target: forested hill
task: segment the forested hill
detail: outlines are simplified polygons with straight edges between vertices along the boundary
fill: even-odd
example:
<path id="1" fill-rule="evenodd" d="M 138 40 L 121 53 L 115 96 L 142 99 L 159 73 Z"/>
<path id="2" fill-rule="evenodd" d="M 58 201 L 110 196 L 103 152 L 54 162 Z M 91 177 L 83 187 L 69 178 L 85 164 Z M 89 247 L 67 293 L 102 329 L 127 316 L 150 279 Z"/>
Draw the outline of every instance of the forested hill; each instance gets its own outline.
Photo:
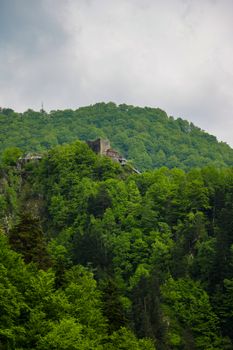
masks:
<path id="1" fill-rule="evenodd" d="M 110 139 L 112 146 L 118 150 L 128 159 L 132 161 L 141 170 L 157 168 L 163 166 L 170 168 L 177 167 L 187 170 L 192 167 L 202 167 L 210 164 L 218 167 L 233 166 L 233 150 L 227 144 L 217 141 L 216 137 L 212 136 L 185 120 L 168 117 L 166 113 L 160 109 L 150 108 L 141 108 L 123 104 L 118 106 L 111 102 L 109 103 L 99 103 L 92 106 L 83 107 L 76 110 L 53 111 L 49 113 L 30 110 L 23 113 L 17 113 L 10 109 L 0 109 L 0 152 L 9 147 L 16 147 L 26 151 L 41 151 L 59 144 L 68 143 L 77 139 L 84 140 L 101 137 Z"/>
<path id="2" fill-rule="evenodd" d="M 83 142 L 77 141 L 69 145 L 63 145 L 53 148 L 39 161 L 30 162 L 19 168 L 9 152 L 0 165 L 0 349 L 9 350 L 162 350 L 233 350 L 233 238 L 232 234 L 233 220 L 233 168 L 217 169 L 211 167 L 184 172 L 183 170 L 162 168 L 137 174 L 131 173 L 109 158 L 97 155 Z"/>

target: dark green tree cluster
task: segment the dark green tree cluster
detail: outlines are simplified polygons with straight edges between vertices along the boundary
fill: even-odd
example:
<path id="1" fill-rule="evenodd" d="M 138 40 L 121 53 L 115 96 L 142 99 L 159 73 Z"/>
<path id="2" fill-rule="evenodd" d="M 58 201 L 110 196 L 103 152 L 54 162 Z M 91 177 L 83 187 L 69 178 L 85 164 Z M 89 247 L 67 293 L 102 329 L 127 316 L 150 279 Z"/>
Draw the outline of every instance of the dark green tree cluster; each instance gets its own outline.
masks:
<path id="1" fill-rule="evenodd" d="M 10 201 L 4 204 L 4 214 L 0 218 L 3 228 L 6 217 L 14 215 L 14 223 L 8 230 L 10 249 L 6 237 L 2 234 L 1 287 L 2 299 L 0 324 L 2 349 L 151 349 L 168 350 L 172 349 L 225 350 L 233 348 L 232 316 L 233 310 L 233 168 L 221 169 L 210 167 L 191 170 L 187 173 L 180 169 L 169 169 L 165 167 L 135 175 L 107 158 L 95 155 L 85 143 L 77 141 L 69 145 L 58 146 L 50 150 L 41 161 L 19 169 L 13 164 L 2 165 L 2 196 L 5 200 L 7 187 L 13 176 L 12 189 L 17 200 L 14 208 L 9 209 Z"/>
<path id="2" fill-rule="evenodd" d="M 57 289 L 55 274 L 51 269 L 46 271 L 39 270 L 32 264 L 26 265 L 19 254 L 10 249 L 6 236 L 1 231 L 0 236 L 0 311 L 0 348 L 8 350 L 33 349 L 44 350 L 53 349 L 88 350 L 121 349 L 154 350 L 153 343 L 147 339 L 138 340 L 130 330 L 123 327 L 108 336 L 107 319 L 103 316 L 101 294 L 98 289 L 92 273 L 85 268 L 77 265 L 66 271 L 62 286 Z"/>
<path id="3" fill-rule="evenodd" d="M 29 110 L 23 113 L 17 113 L 10 109 L 2 109 L 0 113 L 0 152 L 7 148 L 16 146 L 25 151 L 41 151 L 57 145 L 72 142 L 77 139 L 84 140 L 92 140 L 98 137 L 110 139 L 112 146 L 118 150 L 128 159 L 133 161 L 136 167 L 141 170 L 157 168 L 164 166 L 169 168 L 178 167 L 186 170 L 192 167 L 203 167 L 211 164 L 217 167 L 232 166 L 233 162 L 233 151 L 227 144 L 217 141 L 216 137 L 212 136 L 185 120 L 169 117 L 165 112 L 158 108 L 143 108 L 122 104 L 118 106 L 111 102 L 106 104 L 102 103 L 80 108 L 76 110 L 52 111 L 48 113 Z"/>

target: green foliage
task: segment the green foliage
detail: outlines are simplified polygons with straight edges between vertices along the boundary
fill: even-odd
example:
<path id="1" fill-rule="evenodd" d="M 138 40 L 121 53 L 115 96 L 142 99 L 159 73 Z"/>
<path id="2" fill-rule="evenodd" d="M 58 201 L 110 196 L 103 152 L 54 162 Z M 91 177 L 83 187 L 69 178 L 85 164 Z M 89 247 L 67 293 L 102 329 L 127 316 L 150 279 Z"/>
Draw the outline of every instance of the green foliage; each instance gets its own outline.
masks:
<path id="1" fill-rule="evenodd" d="M 3 164 L 7 166 L 7 165 L 10 166 L 17 165 L 17 162 L 19 158 L 22 154 L 22 152 L 19 148 L 15 147 L 9 147 L 11 148 L 7 148 L 3 151 L 1 159 Z"/>
<path id="2" fill-rule="evenodd" d="M 170 277 L 162 287 L 163 307 L 168 329 L 169 344 L 175 348 L 179 349 L 186 345 L 186 348 L 207 349 L 219 349 L 220 343 L 218 321 L 216 316 L 212 310 L 207 293 L 203 290 L 199 284 L 189 279 L 183 279 L 175 280 Z"/>
<path id="3" fill-rule="evenodd" d="M 22 254 L 24 259 L 26 263 L 33 262 L 37 263 L 40 268 L 46 268 L 50 265 L 49 261 L 49 257 L 47 252 L 45 239 L 42 230 L 40 226 L 40 222 L 36 219 L 30 216 L 30 213 L 25 213 L 21 215 L 19 223 L 9 232 L 9 240 L 11 245 L 14 250 Z"/>
<path id="4" fill-rule="evenodd" d="M 103 349 L 99 346 L 92 340 L 86 338 L 83 334 L 83 327 L 72 318 L 66 318 L 68 319 L 63 319 L 57 324 L 52 323 L 50 326 L 50 332 L 40 340 L 38 348 L 42 350 L 53 349 L 66 350 L 64 349 L 74 350 Z"/>
<path id="5" fill-rule="evenodd" d="M 121 344 L 119 348 L 126 349 L 130 346 L 134 346 L 138 349 L 155 349 L 149 340 L 137 340 L 133 333 L 126 329 L 109 337 L 107 335 L 107 324 L 102 312 L 101 294 L 98 290 L 96 282 L 93 278 L 93 274 L 83 267 L 75 266 L 66 272 L 62 288 L 55 289 L 55 277 L 52 271 L 38 271 L 35 267 L 25 264 L 18 254 L 10 250 L 6 237 L 1 232 L 0 237 L 0 307 L 1 311 L 0 324 L 0 343 L 2 349 L 105 349 L 109 348 L 118 349 L 117 344 Z"/>
<path id="6" fill-rule="evenodd" d="M 14 167 L 6 165 L 0 165 L 0 226 L 4 228 L 8 232 L 13 226 L 18 215 L 19 209 L 19 203 L 17 194 L 19 190 L 21 183 L 21 179 L 18 175 L 17 171 Z"/>
<path id="7" fill-rule="evenodd" d="M 33 162 L 20 168 L 13 162 L 0 164 L 0 222 L 3 232 L 0 236 L 0 348 L 5 349 L 149 349 L 204 349 L 232 349 L 232 323 L 233 239 L 232 235 L 233 201 L 233 170 L 229 168 L 220 170 L 212 167 L 187 172 L 177 169 L 162 168 L 140 174 L 133 174 L 108 158 L 95 155 L 84 142 L 76 141 L 71 144 L 59 145 L 48 151 L 40 162 Z M 189 131 L 189 124 L 178 119 L 179 129 Z M 106 105 L 99 105 L 100 125 Z M 160 124 L 166 116 L 160 111 Z M 72 119 L 73 114 L 71 110 L 65 117 Z M 34 119 L 40 116 L 29 111 L 28 116 L 32 114 Z M 143 110 L 139 108 L 133 112 L 143 114 Z M 128 113 L 127 108 L 121 105 L 121 110 Z M 138 127 L 137 122 L 132 120 L 132 126 Z"/>
<path id="8" fill-rule="evenodd" d="M 192 167 L 203 167 L 211 164 L 217 167 L 232 166 L 233 162 L 233 151 L 227 144 L 220 142 L 213 136 L 208 134 L 187 121 L 180 118 L 176 119 L 168 116 L 165 112 L 158 108 L 141 108 L 123 104 L 118 106 L 111 102 L 109 103 L 98 103 L 94 105 L 80 108 L 76 110 L 53 111 L 47 113 L 30 110 L 23 113 L 17 113 L 9 109 L 3 109 L 0 114 L 1 132 L 0 131 L 1 141 L 0 152 L 7 148 L 16 146 L 25 151 L 40 151 L 51 148 L 57 145 L 75 141 L 78 137 L 81 140 L 91 140 L 101 137 L 110 139 L 113 147 L 120 151 L 127 159 L 132 160 L 135 165 L 142 170 L 167 166 L 168 168 L 179 167 L 186 170 Z"/>
<path id="9" fill-rule="evenodd" d="M 110 337 L 111 343 L 107 344 L 107 346 L 103 349 L 116 350 L 118 349 L 123 350 L 153 350 L 155 349 L 153 343 L 148 339 L 143 339 L 137 340 L 133 333 L 125 328 L 121 328 L 120 330 L 113 333 Z"/>

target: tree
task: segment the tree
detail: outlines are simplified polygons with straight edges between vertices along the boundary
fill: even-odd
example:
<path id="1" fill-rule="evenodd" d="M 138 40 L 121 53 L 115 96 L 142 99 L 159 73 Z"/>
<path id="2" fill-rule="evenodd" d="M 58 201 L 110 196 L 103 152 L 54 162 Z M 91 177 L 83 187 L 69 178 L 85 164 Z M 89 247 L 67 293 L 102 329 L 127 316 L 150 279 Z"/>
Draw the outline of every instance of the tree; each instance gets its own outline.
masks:
<path id="1" fill-rule="evenodd" d="M 19 223 L 10 231 L 9 236 L 9 240 L 12 247 L 17 252 L 22 254 L 26 263 L 34 262 L 41 268 L 45 269 L 50 266 L 49 256 L 47 252 L 45 239 L 39 221 L 28 213 L 23 213 L 20 218 Z"/>
<path id="2" fill-rule="evenodd" d="M 209 298 L 206 292 L 201 288 L 200 284 L 189 279 L 177 279 L 169 278 L 161 288 L 163 302 L 162 306 L 167 323 L 168 329 L 168 344 L 176 349 L 180 349 L 182 346 L 191 349 L 217 349 L 221 348 L 221 344 L 219 328 L 219 322 L 217 317 L 214 313 L 210 304 Z"/>
<path id="3" fill-rule="evenodd" d="M 2 154 L 1 159 L 2 157 L 2 163 L 5 165 L 10 166 L 14 166 L 16 165 L 18 160 L 22 154 L 22 150 L 16 147 L 8 147 L 10 148 L 6 148 Z"/>

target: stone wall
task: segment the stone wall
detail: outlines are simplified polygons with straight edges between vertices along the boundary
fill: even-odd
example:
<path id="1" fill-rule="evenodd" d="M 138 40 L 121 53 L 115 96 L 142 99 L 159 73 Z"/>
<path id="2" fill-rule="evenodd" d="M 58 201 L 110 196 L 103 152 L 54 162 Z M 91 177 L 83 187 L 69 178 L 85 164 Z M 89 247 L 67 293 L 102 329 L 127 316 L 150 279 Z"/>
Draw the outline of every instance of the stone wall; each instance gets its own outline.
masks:
<path id="1" fill-rule="evenodd" d="M 111 147 L 110 144 L 109 140 L 106 140 L 98 138 L 97 140 L 91 141 L 87 141 L 87 143 L 92 150 L 97 154 L 104 155 L 106 155 L 108 150 Z"/>

